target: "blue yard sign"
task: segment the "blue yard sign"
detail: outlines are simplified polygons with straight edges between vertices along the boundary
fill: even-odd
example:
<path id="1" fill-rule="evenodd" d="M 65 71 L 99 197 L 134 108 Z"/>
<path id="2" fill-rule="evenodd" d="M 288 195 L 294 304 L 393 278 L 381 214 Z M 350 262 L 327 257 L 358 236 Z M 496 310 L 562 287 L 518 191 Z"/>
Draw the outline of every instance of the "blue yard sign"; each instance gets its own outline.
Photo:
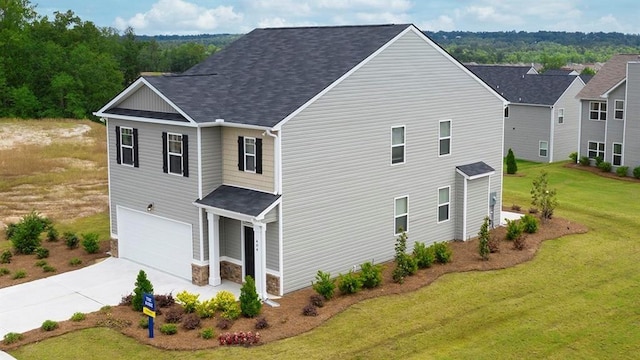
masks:
<path id="1" fill-rule="evenodd" d="M 145 293 L 143 296 L 143 313 L 148 316 L 148 322 L 149 338 L 154 338 L 154 334 L 153 330 L 154 326 L 154 318 L 156 317 L 155 306 L 155 300 L 153 294 L 149 294 Z"/>

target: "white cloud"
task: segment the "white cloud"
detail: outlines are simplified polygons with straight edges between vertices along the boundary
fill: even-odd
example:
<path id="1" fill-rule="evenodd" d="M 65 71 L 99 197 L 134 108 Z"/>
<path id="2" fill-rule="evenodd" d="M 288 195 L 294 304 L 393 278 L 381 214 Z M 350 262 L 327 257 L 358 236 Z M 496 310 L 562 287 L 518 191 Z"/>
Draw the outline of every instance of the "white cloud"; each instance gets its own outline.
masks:
<path id="1" fill-rule="evenodd" d="M 289 22 L 288 20 L 281 17 L 274 17 L 272 18 L 263 18 L 258 22 L 257 26 L 261 28 L 287 27 L 311 26 L 316 26 L 317 24 L 310 22 L 303 21 L 301 22 Z"/>
<path id="2" fill-rule="evenodd" d="M 381 23 L 395 23 L 397 24 L 410 22 L 408 15 L 402 13 L 380 12 L 358 12 L 355 17 L 358 19 L 358 23 L 376 24 Z"/>
<path id="3" fill-rule="evenodd" d="M 404 0 L 321 0 L 313 2 L 320 9 L 348 10 L 346 9 L 362 9 L 367 8 L 372 9 L 383 10 L 391 12 L 404 12 L 410 10 L 413 6 L 412 1 Z"/>
<path id="4" fill-rule="evenodd" d="M 454 21 L 451 17 L 445 15 L 441 15 L 437 18 L 432 20 L 425 21 L 417 24 L 418 28 L 424 31 L 452 31 L 457 30 L 456 25 Z"/>

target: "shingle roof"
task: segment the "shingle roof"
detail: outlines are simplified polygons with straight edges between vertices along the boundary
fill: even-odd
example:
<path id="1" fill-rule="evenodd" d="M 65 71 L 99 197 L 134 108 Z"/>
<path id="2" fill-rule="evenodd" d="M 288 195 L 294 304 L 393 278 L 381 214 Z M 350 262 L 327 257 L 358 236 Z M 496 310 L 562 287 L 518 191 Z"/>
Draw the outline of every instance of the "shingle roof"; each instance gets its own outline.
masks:
<path id="1" fill-rule="evenodd" d="M 178 113 L 170 113 L 151 111 L 137 110 L 121 108 L 116 107 L 109 109 L 109 113 L 118 115 L 135 116 L 135 117 L 150 118 L 184 122 L 188 122 L 188 120 Z"/>
<path id="2" fill-rule="evenodd" d="M 226 48 L 178 76 L 144 77 L 147 81 L 161 92 L 197 123 L 208 122 L 220 118 L 227 122 L 272 127 L 410 26 L 404 25 L 349 26 L 256 29 L 235 41 Z"/>
<path id="3" fill-rule="evenodd" d="M 211 207 L 251 216 L 258 216 L 277 200 L 281 196 L 264 192 L 225 185 L 221 185 L 202 199 L 195 200 L 196 203 Z"/>
<path id="4" fill-rule="evenodd" d="M 488 174 L 496 170 L 484 162 L 481 161 L 479 162 L 463 165 L 455 167 L 468 177 L 471 177 L 481 175 Z"/>
<path id="5" fill-rule="evenodd" d="M 576 96 L 579 99 L 600 99 L 600 96 L 604 94 L 614 86 L 622 81 L 626 76 L 626 66 L 629 61 L 637 61 L 640 59 L 640 55 L 636 54 L 619 54 L 611 57 Z"/>

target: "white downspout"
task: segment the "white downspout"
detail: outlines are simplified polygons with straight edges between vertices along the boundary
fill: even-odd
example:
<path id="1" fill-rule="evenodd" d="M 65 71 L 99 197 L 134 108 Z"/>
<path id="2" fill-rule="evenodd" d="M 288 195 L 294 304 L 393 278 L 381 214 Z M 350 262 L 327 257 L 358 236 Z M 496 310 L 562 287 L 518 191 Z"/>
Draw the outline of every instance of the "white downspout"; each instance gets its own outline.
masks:
<path id="1" fill-rule="evenodd" d="M 266 134 L 274 139 L 274 194 L 281 194 L 281 148 L 280 150 L 281 145 L 280 136 L 271 132 L 271 130 L 267 130 L 262 134 Z"/>
<path id="2" fill-rule="evenodd" d="M 548 145 L 548 163 L 554 162 L 553 161 L 554 142 L 555 122 L 555 106 L 551 106 L 550 108 L 551 110 L 551 114 L 550 131 Z"/>

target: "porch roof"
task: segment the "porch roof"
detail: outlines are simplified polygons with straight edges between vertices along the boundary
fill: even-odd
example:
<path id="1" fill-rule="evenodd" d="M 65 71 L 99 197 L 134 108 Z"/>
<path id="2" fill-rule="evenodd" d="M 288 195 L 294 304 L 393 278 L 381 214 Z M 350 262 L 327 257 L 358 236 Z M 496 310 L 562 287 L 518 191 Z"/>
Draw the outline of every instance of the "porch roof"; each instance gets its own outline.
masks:
<path id="1" fill-rule="evenodd" d="M 469 179 L 473 179 L 486 176 L 492 175 L 496 170 L 484 162 L 480 161 L 474 163 L 458 166 L 457 165 L 456 169 L 459 173 Z"/>
<path id="2" fill-rule="evenodd" d="M 203 207 L 217 209 L 229 212 L 246 215 L 253 217 L 260 217 L 273 208 L 277 203 L 281 196 L 260 191 L 247 189 L 226 185 L 221 185 L 202 199 L 195 200 L 195 204 Z"/>

